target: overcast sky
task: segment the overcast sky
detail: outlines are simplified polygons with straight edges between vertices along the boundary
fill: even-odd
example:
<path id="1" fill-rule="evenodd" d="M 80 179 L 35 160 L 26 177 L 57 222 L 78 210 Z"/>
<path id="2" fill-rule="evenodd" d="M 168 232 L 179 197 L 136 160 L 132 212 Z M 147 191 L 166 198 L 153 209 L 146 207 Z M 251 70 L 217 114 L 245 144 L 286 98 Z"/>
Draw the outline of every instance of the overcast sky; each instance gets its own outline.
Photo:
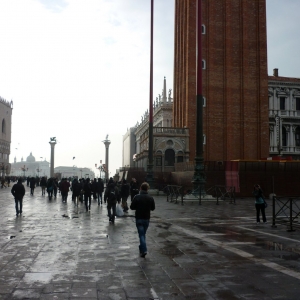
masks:
<path id="1" fill-rule="evenodd" d="M 38 161 L 42 157 L 50 161 L 50 137 L 57 137 L 55 166 L 63 165 L 94 168 L 95 163 L 105 159 L 105 148 L 102 142 L 108 133 L 111 141 L 110 152 L 110 170 L 112 176 L 122 163 L 122 137 L 128 128 L 134 126 L 148 108 L 149 98 L 149 63 L 150 27 L 150 0 L 0 0 L 0 95 L 9 101 L 13 99 L 12 137 L 10 161 L 16 156 L 18 162 L 23 155 L 25 161 L 31 151 Z M 299 57 L 300 41 L 299 35 L 300 21 L 298 14 L 300 7 L 300 0 L 267 0 L 268 56 L 269 74 L 277 67 L 281 76 L 300 77 L 300 61 Z M 161 93 L 163 85 L 163 76 L 167 77 L 167 89 L 173 89 L 174 0 L 155 0 L 154 59 L 154 98 Z"/>

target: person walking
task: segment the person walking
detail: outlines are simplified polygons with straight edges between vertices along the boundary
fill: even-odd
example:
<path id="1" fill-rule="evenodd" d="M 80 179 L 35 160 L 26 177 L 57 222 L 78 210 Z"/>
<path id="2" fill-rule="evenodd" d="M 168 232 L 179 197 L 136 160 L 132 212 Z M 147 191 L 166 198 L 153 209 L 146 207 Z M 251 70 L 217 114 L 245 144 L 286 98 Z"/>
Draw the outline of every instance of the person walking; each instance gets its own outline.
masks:
<path id="1" fill-rule="evenodd" d="M 30 182 L 30 191 L 31 189 L 30 193 L 33 197 L 34 194 L 34 188 L 35 190 L 36 181 L 34 177 L 31 177 Z"/>
<path id="2" fill-rule="evenodd" d="M 261 188 L 258 184 L 255 184 L 254 187 L 253 194 L 255 197 L 256 216 L 256 221 L 258 225 L 260 222 L 260 213 L 261 211 L 263 221 L 264 223 L 268 223 L 267 222 L 265 214 L 265 202 L 263 192 Z"/>
<path id="3" fill-rule="evenodd" d="M 73 181 L 72 186 L 72 190 L 75 207 L 76 205 L 78 208 L 78 204 L 82 188 L 81 185 L 76 178 Z"/>
<path id="4" fill-rule="evenodd" d="M 54 186 L 53 188 L 53 178 L 49 178 L 47 182 L 47 191 L 49 199 L 50 201 L 52 198 Z"/>
<path id="5" fill-rule="evenodd" d="M 116 203 L 121 201 L 120 200 L 119 190 L 118 188 L 115 184 L 112 178 L 111 177 L 108 183 L 105 191 L 104 198 L 104 202 L 108 201 L 107 202 L 107 208 L 108 212 L 109 222 L 114 223 L 116 214 Z"/>
<path id="6" fill-rule="evenodd" d="M 16 214 L 17 218 L 20 213 L 21 216 L 22 212 L 22 206 L 23 198 L 25 194 L 25 189 L 23 183 L 22 185 L 22 180 L 23 179 L 19 178 L 16 184 L 13 185 L 11 192 L 15 199 L 15 204 Z"/>
<path id="7" fill-rule="evenodd" d="M 40 183 L 40 184 L 42 191 L 42 196 L 45 195 L 46 185 L 47 187 L 47 182 L 45 178 L 46 177 L 42 177 Z"/>
<path id="8" fill-rule="evenodd" d="M 144 258 L 147 254 L 146 235 L 147 230 L 149 226 L 150 220 L 150 211 L 155 211 L 155 202 L 152 196 L 148 195 L 148 191 L 150 187 L 148 183 L 144 181 L 140 188 L 140 193 L 133 198 L 130 208 L 135 211 L 136 225 L 139 237 L 140 243 L 139 248 L 140 256 Z"/>
<path id="9" fill-rule="evenodd" d="M 100 178 L 99 177 L 97 184 L 97 195 L 98 205 L 100 205 L 101 204 L 102 206 L 102 194 L 104 190 L 104 184 L 102 179 Z"/>
<path id="10" fill-rule="evenodd" d="M 84 193 L 84 199 L 86 210 L 86 212 L 90 211 L 91 207 L 91 201 L 92 189 L 91 185 L 90 180 L 88 177 L 85 182 L 83 187 Z"/>
<path id="11" fill-rule="evenodd" d="M 63 178 L 61 183 L 61 187 L 60 187 L 62 198 L 62 202 L 67 202 L 68 194 L 70 186 L 70 184 L 67 180 L 67 178 Z"/>
<path id="12" fill-rule="evenodd" d="M 123 211 L 127 213 L 128 212 L 128 208 L 127 199 L 130 193 L 130 188 L 125 179 L 123 179 L 121 187 L 121 195 Z"/>

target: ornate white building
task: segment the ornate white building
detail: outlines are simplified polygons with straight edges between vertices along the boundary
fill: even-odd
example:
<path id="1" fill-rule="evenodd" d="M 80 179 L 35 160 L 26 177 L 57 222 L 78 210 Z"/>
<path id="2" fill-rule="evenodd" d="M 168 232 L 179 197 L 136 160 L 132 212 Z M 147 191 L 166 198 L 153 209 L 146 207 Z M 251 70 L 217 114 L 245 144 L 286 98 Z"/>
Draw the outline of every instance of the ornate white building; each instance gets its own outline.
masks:
<path id="1" fill-rule="evenodd" d="M 1 176 L 5 176 L 9 174 L 10 173 L 10 169 L 11 167 L 9 161 L 10 150 L 11 138 L 11 120 L 12 116 L 13 102 L 9 102 L 1 97 L 0 98 L 0 117 L 1 127 L 0 150 L 0 174 Z"/>
<path id="2" fill-rule="evenodd" d="M 282 155 L 286 157 L 289 156 L 293 159 L 300 160 L 300 78 L 294 78 L 282 77 L 278 75 L 278 69 L 274 69 L 274 73 L 273 76 L 269 76 L 268 90 L 269 102 L 269 113 L 270 135 L 270 156 L 275 156 Z"/>
<path id="3" fill-rule="evenodd" d="M 154 171 L 163 172 L 173 171 L 175 162 L 189 161 L 189 133 L 187 128 L 172 128 L 173 108 L 173 99 L 171 96 L 171 89 L 169 89 L 167 97 L 166 78 L 164 78 L 162 94 L 157 97 L 153 107 L 153 123 L 154 167 Z M 123 138 L 123 160 L 123 167 L 130 167 L 147 168 L 148 152 L 148 143 L 149 112 L 148 109 L 141 118 L 141 122 L 136 124 L 136 126 L 127 131 Z M 132 143 L 134 139 L 134 143 L 132 147 Z M 129 150 L 128 145 L 131 145 Z M 124 162 L 129 162 L 125 165 Z"/>
<path id="4" fill-rule="evenodd" d="M 31 151 L 29 156 L 25 159 L 27 160 L 25 162 L 22 157 L 20 162 L 17 162 L 16 156 L 14 159 L 14 163 L 11 164 L 11 170 L 10 175 L 13 176 L 25 176 L 36 177 L 36 176 L 40 177 L 45 176 L 49 177 L 50 175 L 50 169 L 49 162 L 46 161 L 46 159 L 43 161 L 36 161 L 35 157 L 33 156 Z"/>

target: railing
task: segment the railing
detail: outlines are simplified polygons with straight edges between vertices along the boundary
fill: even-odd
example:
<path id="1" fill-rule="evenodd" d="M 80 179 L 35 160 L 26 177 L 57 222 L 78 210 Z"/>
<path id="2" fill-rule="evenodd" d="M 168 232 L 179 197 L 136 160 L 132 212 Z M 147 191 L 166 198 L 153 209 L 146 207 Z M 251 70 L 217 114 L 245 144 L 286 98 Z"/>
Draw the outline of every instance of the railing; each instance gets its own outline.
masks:
<path id="1" fill-rule="evenodd" d="M 181 204 L 184 205 L 184 201 L 199 201 L 199 206 L 204 198 L 203 194 L 208 195 L 208 192 L 212 193 L 215 198 L 216 196 L 216 205 L 219 205 L 219 199 L 223 200 L 230 199 L 230 204 L 236 204 L 235 199 L 235 186 L 222 186 L 216 185 L 212 187 L 205 191 L 202 191 L 200 187 L 192 191 L 185 192 L 184 186 L 171 185 L 167 185 L 163 190 L 167 195 L 167 202 L 173 202 L 178 203 L 178 198 L 181 197 Z M 190 199 L 184 197 L 188 197 L 191 196 Z"/>
<path id="2" fill-rule="evenodd" d="M 299 204 L 300 196 L 294 197 L 284 196 L 280 197 L 276 196 L 273 196 L 272 201 L 272 227 L 277 227 L 276 225 L 276 221 L 277 219 L 277 223 L 286 223 L 289 227 L 288 231 L 295 231 L 294 226 L 295 225 L 300 225 L 298 222 L 298 217 L 300 214 L 300 208 Z M 278 208 L 277 212 L 276 208 Z"/>

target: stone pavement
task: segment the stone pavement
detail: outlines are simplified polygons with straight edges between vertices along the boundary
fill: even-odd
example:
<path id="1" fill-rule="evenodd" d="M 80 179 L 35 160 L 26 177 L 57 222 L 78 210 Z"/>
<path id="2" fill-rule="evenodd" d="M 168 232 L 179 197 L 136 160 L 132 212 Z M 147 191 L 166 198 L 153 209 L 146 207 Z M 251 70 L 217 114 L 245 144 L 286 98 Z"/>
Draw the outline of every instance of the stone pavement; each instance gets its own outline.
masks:
<path id="1" fill-rule="evenodd" d="M 222 201 L 219 206 L 214 202 L 203 202 L 201 206 L 196 203 L 189 202 L 183 205 L 167 202 L 164 196 L 155 197 L 156 209 L 153 213 L 147 236 L 148 254 L 145 258 L 140 258 L 138 251 L 138 237 L 134 222 L 134 212 L 130 211 L 126 217 L 118 218 L 114 225 L 108 222 L 106 205 L 100 206 L 93 200 L 91 213 L 86 213 L 82 204 L 76 209 L 69 198 L 67 204 L 62 203 L 60 195 L 52 201 L 41 195 L 41 189 L 37 186 L 34 196 L 30 196 L 27 186 L 22 217 L 15 217 L 14 201 L 9 188 L 0 189 L 0 299 L 111 299 L 115 300 L 130 299 L 291 299 L 300 299 L 300 265 L 299 261 L 300 229 L 293 232 L 287 232 L 284 224 L 275 229 L 271 228 L 271 205 L 267 208 L 268 224 L 256 225 L 254 199 L 237 199 L 236 206 Z"/>

